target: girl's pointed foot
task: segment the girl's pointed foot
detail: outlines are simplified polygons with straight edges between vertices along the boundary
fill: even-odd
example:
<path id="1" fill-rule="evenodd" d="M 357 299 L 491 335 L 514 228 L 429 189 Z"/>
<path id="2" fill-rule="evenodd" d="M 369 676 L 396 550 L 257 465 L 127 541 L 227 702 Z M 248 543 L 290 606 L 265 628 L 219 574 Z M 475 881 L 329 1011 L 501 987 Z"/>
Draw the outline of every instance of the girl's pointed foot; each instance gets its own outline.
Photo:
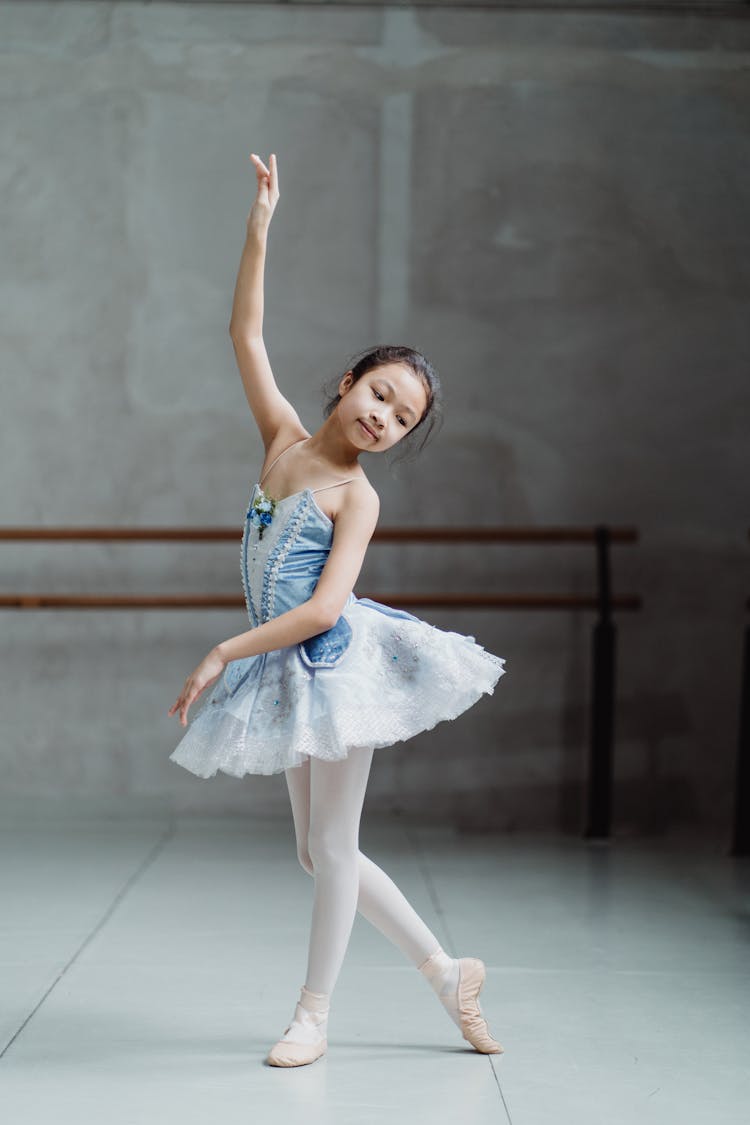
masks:
<path id="1" fill-rule="evenodd" d="M 486 1020 L 481 1011 L 478 996 L 486 976 L 485 964 L 480 960 L 475 958 L 460 958 L 459 963 L 458 1012 L 463 1037 L 480 1053 L 503 1053 L 503 1047 L 491 1036 Z"/>
<path id="2" fill-rule="evenodd" d="M 267 1058 L 268 1064 L 274 1066 L 291 1067 L 309 1064 L 321 1057 L 327 1049 L 327 1020 L 329 1008 L 329 996 L 322 994 L 312 993 L 303 986 L 301 992 L 300 1000 L 296 1006 L 294 1018 L 282 1037 L 272 1048 Z"/>
<path id="3" fill-rule="evenodd" d="M 484 963 L 476 958 L 452 959 L 440 948 L 419 966 L 419 970 L 429 981 L 433 989 L 466 1040 L 480 1053 L 503 1053 L 503 1048 L 492 1036 L 480 1007 L 478 997 L 486 975 Z"/>

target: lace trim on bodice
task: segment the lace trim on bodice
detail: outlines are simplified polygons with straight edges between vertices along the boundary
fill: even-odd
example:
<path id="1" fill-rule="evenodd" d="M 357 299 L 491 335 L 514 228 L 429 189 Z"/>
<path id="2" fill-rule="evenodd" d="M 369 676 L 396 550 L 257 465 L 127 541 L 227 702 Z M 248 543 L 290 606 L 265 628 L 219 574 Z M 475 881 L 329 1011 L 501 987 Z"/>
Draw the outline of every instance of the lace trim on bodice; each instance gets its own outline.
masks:
<path id="1" fill-rule="evenodd" d="M 276 587 L 279 574 L 290 552 L 294 547 L 309 516 L 314 515 L 331 525 L 328 517 L 320 511 L 311 493 L 307 490 L 278 502 L 280 506 L 286 506 L 287 500 L 293 500 L 288 514 L 279 512 L 260 540 L 258 528 L 253 525 L 249 515 L 257 487 L 253 492 L 245 520 L 241 549 L 241 579 L 250 622 L 255 627 L 275 616 L 276 604 Z"/>
<path id="2" fill-rule="evenodd" d="M 240 569 L 244 595 L 250 621 L 252 626 L 256 627 L 259 623 L 258 614 L 253 601 L 248 572 L 248 549 L 251 532 L 251 526 L 248 513 L 245 519 L 241 544 Z"/>
<path id="3" fill-rule="evenodd" d="M 305 492 L 301 496 L 286 523 L 268 557 L 264 570 L 261 603 L 262 620 L 266 621 L 274 616 L 276 585 L 279 571 L 283 565 L 289 552 L 295 544 L 307 515 L 311 502 L 310 494 Z"/>

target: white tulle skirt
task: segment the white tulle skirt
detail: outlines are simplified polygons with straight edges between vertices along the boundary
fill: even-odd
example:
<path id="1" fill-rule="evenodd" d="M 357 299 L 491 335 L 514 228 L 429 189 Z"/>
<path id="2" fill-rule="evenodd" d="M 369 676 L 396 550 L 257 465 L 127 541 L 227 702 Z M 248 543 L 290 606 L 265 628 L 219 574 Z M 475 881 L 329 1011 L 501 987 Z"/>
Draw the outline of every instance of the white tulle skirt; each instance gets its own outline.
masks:
<path id="1" fill-rule="evenodd" d="M 460 715 L 485 694 L 491 694 L 504 671 L 504 659 L 487 652 L 470 637 L 440 629 L 409 615 L 396 615 L 392 609 L 373 602 L 356 601 L 345 612 L 353 632 L 349 647 L 336 667 L 309 668 L 297 645 L 229 663 L 210 691 L 169 759 L 203 779 L 221 772 L 238 778 L 248 774 L 273 774 L 302 764 L 309 756 L 328 761 L 342 760 L 355 747 L 387 747 Z"/>

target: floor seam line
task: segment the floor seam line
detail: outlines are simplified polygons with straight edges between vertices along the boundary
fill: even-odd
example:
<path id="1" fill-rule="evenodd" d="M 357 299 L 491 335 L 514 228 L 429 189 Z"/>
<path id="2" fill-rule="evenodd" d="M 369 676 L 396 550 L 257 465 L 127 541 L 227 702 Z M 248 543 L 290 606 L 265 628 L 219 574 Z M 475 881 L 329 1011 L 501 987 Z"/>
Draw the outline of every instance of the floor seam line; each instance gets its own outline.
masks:
<path id="1" fill-rule="evenodd" d="M 456 957 L 455 945 L 447 921 L 444 909 L 441 904 L 431 875 L 426 865 L 423 851 L 414 834 L 412 827 L 404 826 L 404 832 L 416 858 L 418 868 L 426 886 L 428 894 L 438 918 L 446 940 L 447 950 L 452 957 Z"/>
<path id="2" fill-rule="evenodd" d="M 488 1057 L 493 1075 L 497 1086 L 500 1097 L 507 1119 L 508 1125 L 512 1125 L 512 1119 L 500 1082 L 499 1076 L 496 1069 L 495 1063 L 491 1055 Z"/>
<path id="3" fill-rule="evenodd" d="M 446 938 L 447 950 L 453 958 L 457 957 L 456 949 L 446 917 L 445 912 L 442 906 L 432 877 L 427 867 L 424 853 L 411 827 L 404 826 L 404 833 L 416 857 L 418 867 L 425 883 L 430 898 Z M 490 1055 L 487 1055 L 488 1060 L 509 1125 L 512 1125 L 512 1120 Z"/>
<path id="4" fill-rule="evenodd" d="M 158 839 L 140 865 L 126 881 L 114 898 L 100 920 L 75 951 L 36 1004 L 0 1051 L 1 1060 L 17 1040 L 54 989 L 81 954 L 103 927 L 132 887 L 153 862 L 175 832 L 175 824 L 172 818 L 167 829 Z"/>

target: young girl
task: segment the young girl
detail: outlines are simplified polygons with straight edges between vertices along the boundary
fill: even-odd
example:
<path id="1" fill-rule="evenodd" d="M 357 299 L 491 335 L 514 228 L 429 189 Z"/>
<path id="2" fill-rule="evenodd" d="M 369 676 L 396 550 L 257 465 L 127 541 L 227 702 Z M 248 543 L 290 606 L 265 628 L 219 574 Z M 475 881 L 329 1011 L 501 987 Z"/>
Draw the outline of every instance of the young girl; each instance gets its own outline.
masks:
<path id="1" fill-rule="evenodd" d="M 279 197 L 277 161 L 272 153 L 268 167 L 253 153 L 258 192 L 250 213 L 229 326 L 242 381 L 265 448 L 264 468 L 251 496 L 242 538 L 241 571 L 251 629 L 216 645 L 188 677 L 170 712 L 186 727 L 190 705 L 211 683 L 216 685 L 169 758 L 199 776 L 286 773 L 300 862 L 315 881 L 306 978 L 291 1022 L 267 1058 L 275 1067 L 311 1064 L 326 1051 L 329 1001 L 338 977 L 357 910 L 403 951 L 427 980 L 464 1037 L 480 1053 L 500 1053 L 503 1048 L 492 1038 L 477 999 L 486 974 L 481 959 L 450 957 L 388 876 L 358 849 L 360 815 L 374 749 L 391 745 L 459 715 L 495 686 L 504 671 L 504 660 L 488 653 L 470 638 L 438 629 L 409 614 L 352 594 L 378 517 L 379 500 L 358 462 L 362 452 L 382 453 L 419 431 L 429 433 L 438 406 L 439 386 L 436 374 L 423 355 L 405 346 L 383 346 L 366 353 L 341 378 L 323 424 L 311 435 L 276 385 L 262 337 L 264 263 L 269 223 Z"/>

